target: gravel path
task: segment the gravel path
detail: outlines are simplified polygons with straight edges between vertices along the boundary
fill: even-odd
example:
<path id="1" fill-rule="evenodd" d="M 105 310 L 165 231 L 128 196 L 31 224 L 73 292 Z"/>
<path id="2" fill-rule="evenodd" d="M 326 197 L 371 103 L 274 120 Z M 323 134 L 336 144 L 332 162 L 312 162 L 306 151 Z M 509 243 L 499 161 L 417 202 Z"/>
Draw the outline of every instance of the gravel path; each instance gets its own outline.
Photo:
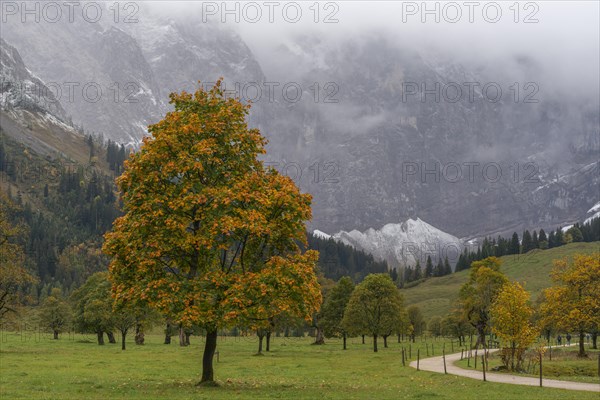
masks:
<path id="1" fill-rule="evenodd" d="M 519 376 L 489 372 L 486 371 L 486 377 L 487 381 L 522 385 L 533 386 L 539 386 L 539 378 Z M 600 392 L 600 384 L 554 380 L 543 378 L 543 387 L 559 388 L 562 389 Z M 446 355 L 446 366 L 448 374 L 452 374 L 474 379 L 483 380 L 483 373 L 481 369 L 475 370 L 464 369 L 454 365 L 455 361 L 460 360 L 461 353 L 452 354 Z M 443 357 L 439 356 L 419 360 L 419 369 L 422 370 L 440 373 L 444 373 Z M 418 363 L 414 360 L 409 366 L 416 368 Z M 490 352 L 497 351 L 495 350 L 490 350 Z"/>

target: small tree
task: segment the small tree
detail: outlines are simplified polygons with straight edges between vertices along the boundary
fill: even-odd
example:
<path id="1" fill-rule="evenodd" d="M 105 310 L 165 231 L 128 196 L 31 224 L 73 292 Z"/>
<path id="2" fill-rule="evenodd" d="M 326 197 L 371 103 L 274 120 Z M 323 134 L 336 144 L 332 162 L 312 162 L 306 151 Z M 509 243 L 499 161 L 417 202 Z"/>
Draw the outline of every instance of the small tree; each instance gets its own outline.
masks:
<path id="1" fill-rule="evenodd" d="M 402 296 L 388 274 L 370 274 L 354 290 L 347 306 L 342 323 L 344 330 L 358 334 L 370 333 L 373 337 L 373 351 L 378 352 L 377 341 L 378 336 L 389 335 L 393 332 L 397 332 L 401 323 L 404 309 Z"/>
<path id="2" fill-rule="evenodd" d="M 346 350 L 347 335 L 348 333 L 343 327 L 342 322 L 347 305 L 354 289 L 354 285 L 352 281 L 349 277 L 342 277 L 330 292 L 325 301 L 321 311 L 321 322 L 324 332 L 327 337 L 340 336 L 343 338 L 343 349 Z"/>
<path id="3" fill-rule="evenodd" d="M 513 371 L 522 369 L 523 357 L 527 348 L 535 339 L 538 335 L 539 331 L 535 328 L 531 322 L 534 311 L 529 304 L 530 295 L 518 282 L 504 284 L 494 301 L 490 309 L 492 324 L 492 332 L 496 334 L 504 344 L 508 344 L 508 348 L 504 347 L 503 352 L 503 361 L 506 367 Z"/>
<path id="4" fill-rule="evenodd" d="M 591 331 L 600 324 L 600 253 L 594 253 L 590 255 L 575 254 L 571 263 L 567 259 L 555 260 L 555 267 L 551 275 L 556 285 L 544 291 L 546 300 L 542 307 L 541 313 L 554 325 L 560 329 L 577 331 L 579 335 L 579 357 L 585 357 L 584 339 L 586 331 Z"/>
<path id="5" fill-rule="evenodd" d="M 442 335 L 442 318 L 438 316 L 434 316 L 429 320 L 428 325 L 428 330 L 433 336 L 437 337 Z"/>
<path id="6" fill-rule="evenodd" d="M 72 295 L 71 298 L 74 303 L 74 321 L 77 327 L 80 332 L 91 332 L 96 333 L 99 346 L 104 344 L 104 340 L 103 336 L 104 332 L 111 333 L 114 327 L 113 313 L 112 311 L 111 286 L 106 272 L 99 272 L 89 277 L 82 287 L 78 288 Z"/>
<path id="7" fill-rule="evenodd" d="M 476 346 L 483 345 L 485 348 L 485 336 L 489 329 L 490 315 L 490 308 L 492 303 L 504 284 L 509 280 L 506 277 L 500 270 L 501 260 L 495 257 L 489 257 L 480 261 L 473 262 L 470 270 L 469 281 L 462 286 L 459 293 L 459 307 L 462 312 L 462 317 L 466 320 L 477 330 L 478 335 Z"/>
<path id="8" fill-rule="evenodd" d="M 424 318 L 421 309 L 417 306 L 413 305 L 407 308 L 407 316 L 411 326 L 410 333 L 411 338 L 414 344 L 416 335 L 419 335 L 423 333 Z"/>
<path id="9" fill-rule="evenodd" d="M 42 326 L 52 331 L 54 339 L 58 339 L 60 334 L 68 327 L 72 317 L 72 312 L 69 304 L 65 301 L 59 288 L 53 288 L 50 295 L 42 302 L 39 310 L 40 322 Z"/>

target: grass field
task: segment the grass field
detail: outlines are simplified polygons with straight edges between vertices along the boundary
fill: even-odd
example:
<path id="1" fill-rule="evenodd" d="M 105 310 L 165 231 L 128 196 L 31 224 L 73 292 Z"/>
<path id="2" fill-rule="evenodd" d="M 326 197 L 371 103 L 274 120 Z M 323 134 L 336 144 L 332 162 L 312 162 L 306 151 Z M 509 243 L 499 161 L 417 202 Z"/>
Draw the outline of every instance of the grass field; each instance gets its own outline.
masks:
<path id="1" fill-rule="evenodd" d="M 532 301 L 543 289 L 553 285 L 549 274 L 553 267 L 552 260 L 565 257 L 571 257 L 576 253 L 590 253 L 600 251 L 600 241 L 590 243 L 573 243 L 556 248 L 545 250 L 535 250 L 525 254 L 505 256 L 501 257 L 503 263 L 501 269 L 511 279 L 525 284 L 525 288 L 532 293 Z M 405 297 L 406 305 L 419 305 L 425 317 L 429 318 L 436 315 L 445 316 L 451 311 L 456 300 L 460 287 L 467 281 L 469 272 L 467 270 L 446 276 L 437 278 L 431 278 L 414 287 L 401 290 Z"/>
<path id="2" fill-rule="evenodd" d="M 589 358 L 585 359 L 581 359 L 577 358 L 578 348 L 570 347 L 572 348 L 552 348 L 552 360 L 551 362 L 548 350 L 544 355 L 542 373 L 545 378 L 552 379 L 573 381 L 577 382 L 600 383 L 598 372 L 598 361 L 599 351 L 586 348 Z M 488 360 L 490 370 L 503 364 L 496 353 L 491 353 Z M 470 368 L 466 359 L 455 362 L 458 367 L 468 369 L 473 369 L 474 365 L 473 359 L 470 360 Z M 537 365 L 529 370 L 530 373 L 515 374 L 522 376 L 526 376 L 539 377 L 539 370 Z M 529 366 L 526 360 L 525 367 Z M 481 365 L 478 365 L 478 369 L 481 370 Z"/>
<path id="3" fill-rule="evenodd" d="M 400 349 L 409 343 L 398 344 L 396 339 L 391 340 L 387 349 L 382 346 L 377 354 L 373 353 L 369 342 L 363 346 L 358 338 L 350 339 L 348 351 L 342 351 L 340 341 L 330 339 L 325 346 L 312 346 L 310 338 L 275 338 L 270 352 L 262 356 L 254 356 L 257 346 L 256 338 L 219 338 L 219 360 L 216 364 L 216 377 L 221 386 L 216 388 L 201 388 L 194 386 L 199 379 L 202 345 L 202 338 L 192 337 L 192 346 L 183 349 L 176 344 L 163 345 L 161 335 L 147 335 L 147 345 L 137 346 L 130 342 L 126 351 L 121 351 L 119 344 L 98 346 L 91 336 L 74 335 L 54 341 L 49 336 L 0 332 L 0 398 L 5 399 L 268 399 L 492 399 L 579 399 L 598 399 L 598 394 L 483 382 L 454 376 L 415 370 L 407 366 L 402 366 Z M 411 348 L 414 359 L 418 347 L 423 357 L 425 343 L 418 340 Z M 434 341 L 436 356 L 441 351 L 442 341 Z"/>

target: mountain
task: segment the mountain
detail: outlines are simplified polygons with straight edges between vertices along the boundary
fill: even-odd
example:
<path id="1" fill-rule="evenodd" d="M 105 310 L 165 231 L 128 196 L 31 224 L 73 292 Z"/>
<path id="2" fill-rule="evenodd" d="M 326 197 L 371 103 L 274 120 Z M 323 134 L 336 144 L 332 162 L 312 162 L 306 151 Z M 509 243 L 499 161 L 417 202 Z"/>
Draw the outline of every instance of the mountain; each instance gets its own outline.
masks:
<path id="1" fill-rule="evenodd" d="M 229 89 L 252 82 L 263 88 L 267 81 L 277 80 L 277 94 L 271 102 L 265 95 L 251 107 L 250 126 L 258 127 L 269 140 L 265 161 L 293 178 L 304 191 L 313 194 L 313 220 L 309 228 L 329 232 L 374 227 L 419 216 L 444 231 L 450 231 L 459 237 L 504 236 L 530 228 L 547 228 L 574 222 L 600 199 L 600 161 L 600 122 L 597 99 L 540 89 L 532 104 L 514 100 L 510 87 L 517 76 L 526 95 L 525 84 L 535 82 L 545 68 L 530 57 L 516 56 L 508 60 L 509 69 L 464 65 L 455 60 L 436 59 L 412 48 L 406 40 L 393 40 L 378 32 L 336 40 L 304 33 L 280 45 L 276 53 L 259 59 L 239 35 L 225 27 L 198 23 L 191 17 L 170 18 L 153 14 L 141 3 L 138 23 L 131 24 L 115 23 L 110 17 L 98 22 L 23 23 L 13 17 L 3 25 L 3 38 L 18 50 L 32 72 L 51 87 L 61 87 L 59 100 L 74 124 L 122 143 L 138 145 L 148 125 L 157 121 L 169 110 L 168 93 L 174 90 L 192 90 L 198 80 L 208 84 L 223 76 Z M 470 97 L 465 88 L 457 101 L 426 95 L 425 90 L 450 87 L 457 82 L 481 82 Z M 506 95 L 498 101 L 491 101 L 482 86 L 491 82 L 501 85 Z M 286 82 L 300 86 L 303 94 L 299 100 L 291 101 L 280 93 Z M 274 79 L 263 71 L 272 71 L 271 64 L 283 65 Z M 68 94 L 68 82 L 78 83 L 72 100 Z M 93 96 L 97 87 L 103 90 L 98 102 Z"/>
<path id="2" fill-rule="evenodd" d="M 400 224 L 386 224 L 379 231 L 371 228 L 363 232 L 353 230 L 349 232 L 341 231 L 331 237 L 336 240 L 372 255 L 378 260 L 385 260 L 391 268 L 407 266 L 415 266 L 418 259 L 423 267 L 429 255 L 435 263 L 438 258 L 448 257 L 451 264 L 455 263 L 463 248 L 462 241 L 456 237 L 444 232 L 417 218 L 416 220 L 410 219 Z M 313 231 L 314 236 L 324 236 L 320 231 Z"/>

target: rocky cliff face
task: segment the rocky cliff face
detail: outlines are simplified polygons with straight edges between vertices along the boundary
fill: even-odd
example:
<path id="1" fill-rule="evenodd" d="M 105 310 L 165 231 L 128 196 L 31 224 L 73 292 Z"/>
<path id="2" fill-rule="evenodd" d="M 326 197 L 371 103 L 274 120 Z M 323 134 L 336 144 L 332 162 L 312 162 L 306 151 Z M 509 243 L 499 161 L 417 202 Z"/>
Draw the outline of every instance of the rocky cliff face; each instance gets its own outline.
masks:
<path id="1" fill-rule="evenodd" d="M 0 109 L 7 111 L 25 110 L 50 114 L 62 121 L 66 121 L 68 118 L 66 113 L 62 106 L 53 93 L 42 81 L 31 73 L 25 65 L 17 49 L 5 42 L 4 39 L 0 38 Z"/>
<path id="2" fill-rule="evenodd" d="M 535 63 L 518 61 L 523 67 L 519 101 L 513 99 L 510 76 L 499 79 L 492 73 L 450 62 L 434 61 L 378 35 L 369 35 L 356 42 L 352 37 L 333 46 L 324 41 L 305 36 L 283 47 L 275 57 L 288 60 L 289 65 L 297 67 L 288 82 L 295 82 L 304 90 L 300 101 L 289 101 L 281 97 L 282 80 L 272 102 L 264 97 L 251 109 L 250 124 L 259 127 L 269 140 L 267 162 L 293 177 L 303 190 L 314 194 L 312 227 L 329 232 L 360 230 L 418 217 L 458 237 L 511 233 L 526 228 L 551 227 L 574 220 L 598 201 L 600 130 L 596 103 L 570 97 L 533 95 L 538 103 L 523 103 L 524 96 L 534 91 L 523 86 L 535 77 Z M 192 90 L 199 80 L 208 84 L 223 75 L 230 89 L 236 83 L 256 82 L 261 88 L 268 81 L 258 60 L 239 36 L 223 28 L 143 14 L 137 24 L 116 24 L 107 19 L 93 24 L 82 21 L 66 24 L 22 23 L 11 18 L 3 32 L 4 38 L 20 51 L 26 64 L 42 81 L 56 83 L 62 90 L 60 101 L 66 111 L 78 125 L 124 143 L 138 143 L 149 124 L 158 120 L 168 109 L 168 93 L 175 90 Z M 489 101 L 494 92 L 485 94 L 481 87 L 490 82 L 499 82 L 505 94 L 497 101 Z M 454 102 L 452 85 L 458 82 L 463 96 Z M 480 82 L 470 97 L 465 82 Z M 72 100 L 69 96 L 69 82 L 77 82 Z M 422 89 L 437 89 L 440 95 L 425 94 Z M 102 96 L 94 102 L 97 85 L 102 89 Z"/>

